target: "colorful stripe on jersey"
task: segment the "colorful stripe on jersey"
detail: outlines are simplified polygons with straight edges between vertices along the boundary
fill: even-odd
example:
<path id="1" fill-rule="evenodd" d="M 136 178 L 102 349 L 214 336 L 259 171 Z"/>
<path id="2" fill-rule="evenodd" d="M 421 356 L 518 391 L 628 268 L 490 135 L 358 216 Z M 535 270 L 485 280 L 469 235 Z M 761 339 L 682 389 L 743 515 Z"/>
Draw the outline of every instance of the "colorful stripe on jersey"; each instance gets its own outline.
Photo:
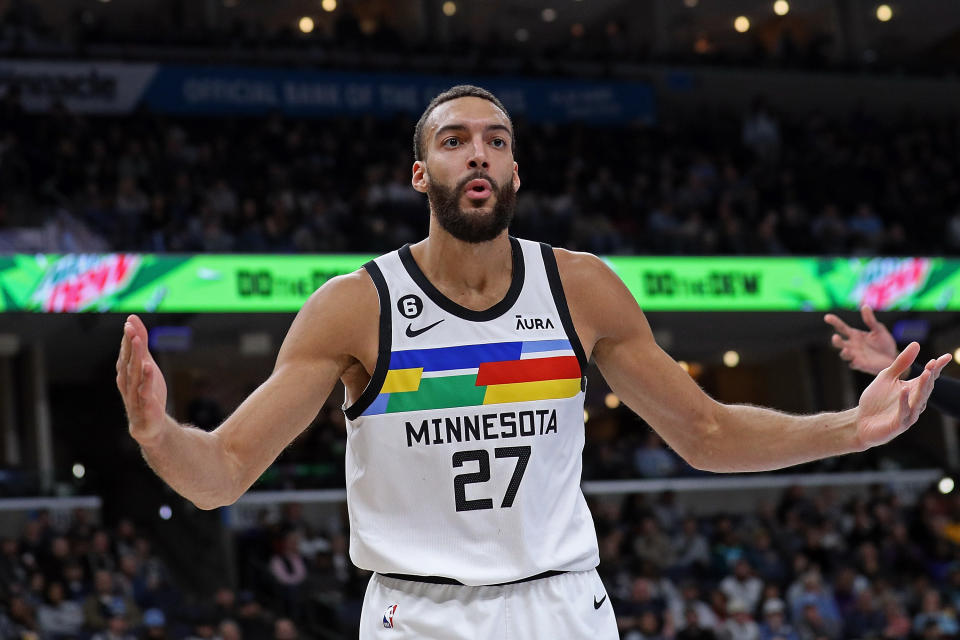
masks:
<path id="1" fill-rule="evenodd" d="M 411 411 L 567 398 L 575 396 L 580 391 L 582 374 L 579 363 L 568 340 L 520 341 L 395 351 L 391 353 L 389 369 L 379 395 L 362 414 L 366 416 Z"/>

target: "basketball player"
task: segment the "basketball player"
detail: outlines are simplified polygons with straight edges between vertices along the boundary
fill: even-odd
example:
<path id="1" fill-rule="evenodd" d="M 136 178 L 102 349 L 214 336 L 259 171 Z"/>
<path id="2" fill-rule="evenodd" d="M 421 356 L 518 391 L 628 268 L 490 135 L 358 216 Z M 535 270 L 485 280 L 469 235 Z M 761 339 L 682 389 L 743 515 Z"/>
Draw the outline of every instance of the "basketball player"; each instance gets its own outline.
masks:
<path id="1" fill-rule="evenodd" d="M 595 569 L 600 558 L 592 518 L 580 489 L 585 370 L 593 358 L 613 390 L 695 468 L 716 471 L 761 471 L 865 449 L 890 440 L 916 421 L 948 356 L 930 361 L 918 378 L 899 380 L 920 349 L 912 343 L 865 390 L 857 407 L 841 412 L 797 417 L 757 407 L 722 405 L 707 396 L 655 342 L 646 319 L 626 287 L 600 259 L 507 236 L 520 182 L 511 117 L 496 97 L 481 88 L 459 85 L 435 97 L 418 122 L 414 136 L 413 188 L 428 195 L 430 215 L 428 238 L 376 259 L 354 273 L 331 280 L 313 294 L 295 318 L 268 379 L 217 429 L 209 433 L 178 423 L 166 413 L 166 383 L 148 351 L 147 329 L 136 315 L 126 321 L 117 368 L 131 432 L 152 468 L 174 489 L 201 508 L 210 509 L 235 502 L 315 416 L 339 378 L 345 384 L 347 428 L 346 479 L 351 558 L 357 566 L 373 571 L 362 611 L 360 638 L 617 639 L 616 618 Z"/>
<path id="2" fill-rule="evenodd" d="M 897 355 L 897 346 L 893 337 L 884 325 L 877 320 L 873 311 L 868 305 L 861 308 L 861 316 L 869 331 L 852 328 L 836 315 L 828 314 L 823 318 L 836 332 L 831 338 L 832 345 L 839 350 L 840 357 L 847 362 L 852 369 L 875 375 L 891 364 Z M 936 380 L 930 398 L 930 403 L 940 411 L 956 418 L 960 418 L 960 381 L 945 377 Z M 920 373 L 919 365 L 913 364 L 910 371 L 914 376 Z"/>

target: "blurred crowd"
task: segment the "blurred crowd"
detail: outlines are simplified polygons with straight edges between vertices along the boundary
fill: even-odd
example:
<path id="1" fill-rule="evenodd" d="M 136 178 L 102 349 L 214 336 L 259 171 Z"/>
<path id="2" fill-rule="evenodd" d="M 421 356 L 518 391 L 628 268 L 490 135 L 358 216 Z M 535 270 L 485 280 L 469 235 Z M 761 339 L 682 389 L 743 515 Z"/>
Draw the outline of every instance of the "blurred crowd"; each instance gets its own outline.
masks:
<path id="1" fill-rule="evenodd" d="M 19 537 L 0 538 L 0 638 L 7 640 L 280 640 L 348 638 L 358 619 L 366 578 L 348 562 L 342 536 L 322 545 L 313 539 L 297 545 L 300 533 L 289 521 L 279 520 L 237 537 L 238 565 L 249 587 L 238 590 L 226 583 L 211 593 L 196 593 L 189 575 L 175 575 L 164 559 L 154 552 L 150 535 L 126 517 L 110 528 L 93 525 L 87 511 L 77 510 L 66 527 L 56 527 L 47 512 L 38 512 L 24 527 Z"/>
<path id="2" fill-rule="evenodd" d="M 621 636 L 627 640 L 840 640 L 852 639 L 929 640 L 960 637 L 960 497 L 929 490 L 908 500 L 883 486 L 840 500 L 832 488 L 813 492 L 795 486 L 746 513 L 691 513 L 673 493 L 591 497 L 601 552 L 600 572 L 617 615 Z M 66 527 L 55 527 L 46 513 L 35 514 L 18 537 L 0 541 L 0 637 L 14 640 L 133 639 L 291 640 L 295 638 L 342 638 L 354 636 L 368 574 L 355 568 L 348 560 L 344 510 L 334 509 L 320 522 L 306 518 L 304 506 L 292 503 L 261 512 L 252 524 L 233 535 L 237 582 L 206 593 L 195 593 L 152 550 L 149 536 L 127 518 L 110 528 L 95 527 L 84 512 L 77 512 Z"/>
<path id="3" fill-rule="evenodd" d="M 420 8 L 412 2 L 384 11 L 356 10 L 344 1 L 333 16 L 306 10 L 313 21 L 309 34 L 298 29 L 299 14 L 280 13 L 276 16 L 225 0 L 222 6 L 196 12 L 183 0 L 150 6 L 150 11 L 122 12 L 109 7 L 77 4 L 66 20 L 62 12 L 52 21 L 33 0 L 6 0 L 0 3 L 0 52 L 10 56 L 62 55 L 80 59 L 105 48 L 127 59 L 203 59 L 210 56 L 254 62 L 263 59 L 301 64 L 305 58 L 343 68 L 399 67 L 439 71 L 453 67 L 460 71 L 554 73 L 558 62 L 599 65 L 657 62 L 754 65 L 815 69 L 861 67 L 888 69 L 894 64 L 931 73 L 943 73 L 924 50 L 910 52 L 886 47 L 876 48 L 868 60 L 849 60 L 836 36 L 838 25 L 829 19 L 775 21 L 734 41 L 707 37 L 699 17 L 688 8 L 664 20 L 667 32 L 654 51 L 649 10 L 635 10 L 633 16 L 600 12 L 591 19 L 566 25 L 554 24 L 547 39 L 507 33 L 501 28 L 480 26 L 458 15 L 452 20 L 441 16 L 439 2 Z M 411 25 L 409 14 L 421 13 L 422 29 Z M 937 55 L 952 54 L 952 49 L 941 47 Z"/>
<path id="4" fill-rule="evenodd" d="M 577 125 L 547 126 L 518 121 L 516 151 L 523 183 L 512 233 L 568 247 L 603 254 L 855 255 L 950 254 L 960 249 L 960 121 L 923 119 L 906 114 L 895 122 L 881 122 L 858 110 L 842 121 L 813 114 L 798 121 L 779 116 L 759 98 L 748 114 L 701 113 L 681 120 L 665 112 L 657 125 L 607 129 Z M 426 234 L 426 199 L 410 187 L 412 121 L 408 118 L 289 119 L 276 114 L 266 118 L 170 118 L 144 113 L 122 118 L 95 118 L 73 114 L 57 104 L 45 115 L 24 114 L 15 88 L 0 99 L 0 235 L 14 227 L 48 225 L 47 251 L 132 250 L 158 252 L 373 252 L 390 250 Z"/>

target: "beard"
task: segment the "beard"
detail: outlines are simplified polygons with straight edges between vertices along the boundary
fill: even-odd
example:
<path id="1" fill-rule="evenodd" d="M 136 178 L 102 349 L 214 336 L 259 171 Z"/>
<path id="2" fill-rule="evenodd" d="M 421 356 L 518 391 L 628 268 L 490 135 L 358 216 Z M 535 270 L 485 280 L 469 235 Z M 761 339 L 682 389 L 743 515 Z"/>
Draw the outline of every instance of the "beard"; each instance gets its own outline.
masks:
<path id="1" fill-rule="evenodd" d="M 431 182 L 428 188 L 427 195 L 434 215 L 442 228 L 460 241 L 471 243 L 480 243 L 492 240 L 509 227 L 516 207 L 516 193 L 511 182 L 500 188 L 496 181 L 487 175 L 477 172 L 464 178 L 453 188 Z M 497 196 L 493 210 L 488 214 L 479 214 L 467 213 L 459 204 L 466 184 L 475 179 L 485 179 L 491 184 L 491 194 Z"/>

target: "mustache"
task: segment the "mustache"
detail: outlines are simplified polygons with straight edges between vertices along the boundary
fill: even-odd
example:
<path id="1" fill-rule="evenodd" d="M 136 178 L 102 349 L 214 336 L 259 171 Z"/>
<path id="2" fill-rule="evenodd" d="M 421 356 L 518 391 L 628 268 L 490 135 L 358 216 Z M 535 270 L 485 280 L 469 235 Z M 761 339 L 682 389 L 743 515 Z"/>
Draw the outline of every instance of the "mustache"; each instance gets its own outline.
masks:
<path id="1" fill-rule="evenodd" d="M 496 193 L 499 192 L 499 185 L 496 180 L 486 173 L 481 171 L 475 171 L 470 174 L 458 182 L 457 186 L 455 191 L 459 193 L 464 189 L 469 182 L 478 179 L 483 179 L 490 183 L 492 192 Z"/>

